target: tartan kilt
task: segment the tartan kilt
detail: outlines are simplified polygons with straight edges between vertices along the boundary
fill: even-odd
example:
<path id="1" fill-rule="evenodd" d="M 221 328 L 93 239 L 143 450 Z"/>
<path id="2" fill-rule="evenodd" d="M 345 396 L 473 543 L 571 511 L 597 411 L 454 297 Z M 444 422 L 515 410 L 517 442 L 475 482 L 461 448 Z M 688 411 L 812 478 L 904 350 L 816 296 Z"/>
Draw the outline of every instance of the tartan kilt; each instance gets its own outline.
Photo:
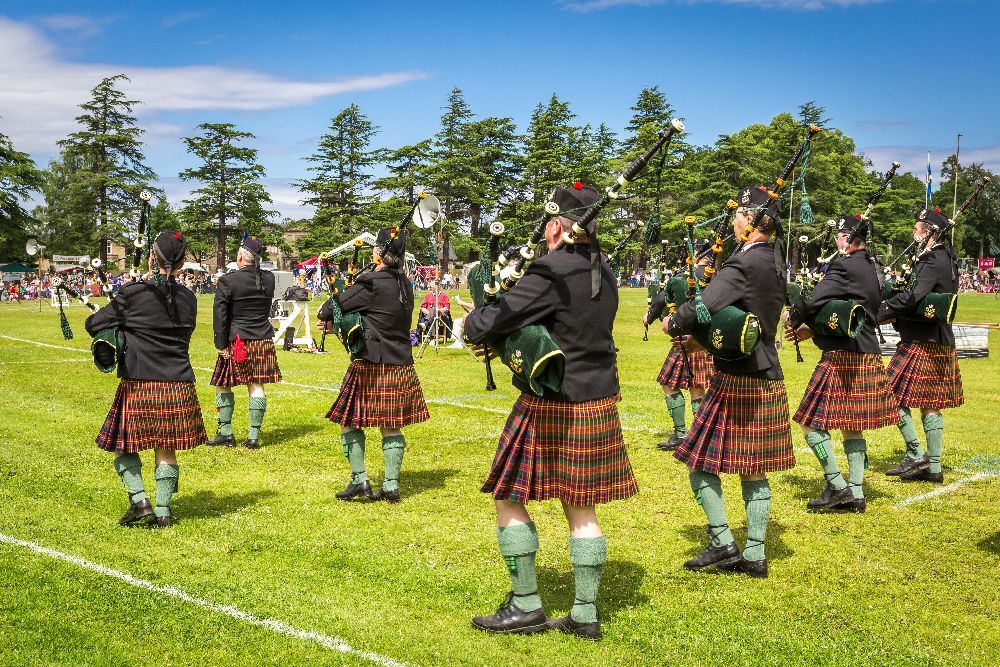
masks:
<path id="1" fill-rule="evenodd" d="M 179 382 L 126 379 L 120 381 L 111 408 L 96 440 L 99 447 L 104 450 L 119 453 L 134 453 L 153 448 L 173 450 L 189 450 L 208 441 L 197 396 L 194 382 Z"/>
<path id="2" fill-rule="evenodd" d="M 689 389 L 693 387 L 707 388 L 715 371 L 711 357 L 703 350 L 687 353 L 693 375 L 693 381 L 689 376 L 684 363 L 683 352 L 672 348 L 664 363 L 656 380 L 660 385 L 676 389 Z"/>
<path id="3" fill-rule="evenodd" d="M 905 407 L 937 409 L 960 407 L 964 402 L 963 386 L 955 347 L 932 342 L 904 343 L 900 342 L 887 368 L 889 381 L 900 403 Z"/>
<path id="4" fill-rule="evenodd" d="M 219 387 L 230 387 L 240 385 L 276 383 L 281 381 L 282 377 L 278 364 L 273 340 L 269 339 L 244 340 L 247 356 L 245 362 L 236 362 L 233 358 L 232 343 L 229 347 L 229 358 L 218 355 L 210 384 Z"/>
<path id="5" fill-rule="evenodd" d="M 756 474 L 781 471 L 792 468 L 795 462 L 789 423 L 786 387 L 783 381 L 733 375 L 718 370 L 714 376 L 688 434 L 681 442 L 673 456 L 693 469 L 711 473 Z"/>
<path id="6" fill-rule="evenodd" d="M 618 396 L 577 403 L 553 401 L 523 393 L 514 405 L 503 431 L 488 478 L 481 489 L 495 498 L 520 503 L 557 498 L 573 505 L 589 506 L 628 498 L 638 493 L 638 486 L 625 448 L 617 407 Z"/>
<path id="7" fill-rule="evenodd" d="M 802 400 L 793 418 L 795 422 L 814 429 L 831 430 L 863 431 L 898 425 L 899 421 L 899 403 L 889 384 L 880 354 L 866 354 L 842 350 L 824 351 L 820 361 L 813 373 Z"/>
<path id="8" fill-rule="evenodd" d="M 406 365 L 377 364 L 363 360 L 353 360 L 347 369 L 338 397 L 326 415 L 329 420 L 342 425 L 356 428 L 375 427 L 390 429 L 399 429 L 412 424 L 426 421 L 430 417 L 418 378 L 412 364 Z"/>

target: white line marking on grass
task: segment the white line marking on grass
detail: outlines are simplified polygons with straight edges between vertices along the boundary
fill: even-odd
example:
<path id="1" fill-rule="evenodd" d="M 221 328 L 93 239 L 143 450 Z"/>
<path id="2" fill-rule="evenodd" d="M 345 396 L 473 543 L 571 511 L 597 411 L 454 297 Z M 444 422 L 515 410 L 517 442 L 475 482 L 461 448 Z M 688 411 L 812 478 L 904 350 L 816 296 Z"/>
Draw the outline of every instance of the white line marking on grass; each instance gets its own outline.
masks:
<path id="1" fill-rule="evenodd" d="M 910 497 L 903 500 L 892 506 L 895 508 L 902 508 L 921 501 L 950 493 L 968 484 L 986 479 L 998 477 L 996 473 L 978 473 L 968 477 L 960 479 L 952 483 L 925 493 Z"/>
<path id="2" fill-rule="evenodd" d="M 224 614 L 241 621 L 267 629 L 279 634 L 318 644 L 326 648 L 355 656 L 384 667 L 406 667 L 405 664 L 375 653 L 354 648 L 341 639 L 311 631 L 300 630 L 283 622 L 269 618 L 261 618 L 230 605 L 218 604 L 189 594 L 173 586 L 157 584 L 88 560 L 39 545 L 38 544 L 0 533 L 0 542 L 22 547 L 38 554 L 73 564 L 86 569 L 117 579 L 135 587 L 177 599 L 211 611 Z"/>
<path id="3" fill-rule="evenodd" d="M 84 363 L 88 361 L 87 359 L 62 359 L 60 360 L 44 360 L 22 361 L 0 361 L 0 365 L 25 365 L 48 364 L 71 363 Z"/>
<path id="4" fill-rule="evenodd" d="M 88 349 L 76 347 L 50 344 L 31 340 L 18 338 L 7 335 L 0 335 L 0 337 L 8 340 L 30 344 L 49 348 L 58 349 L 69 350 L 84 353 L 89 353 Z"/>

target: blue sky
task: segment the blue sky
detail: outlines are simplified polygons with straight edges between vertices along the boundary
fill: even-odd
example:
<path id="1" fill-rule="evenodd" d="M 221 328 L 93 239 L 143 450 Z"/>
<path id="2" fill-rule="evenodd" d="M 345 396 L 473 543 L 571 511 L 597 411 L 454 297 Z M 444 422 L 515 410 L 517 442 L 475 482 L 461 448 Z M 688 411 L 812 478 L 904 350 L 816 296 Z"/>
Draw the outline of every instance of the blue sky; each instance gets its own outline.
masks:
<path id="1" fill-rule="evenodd" d="M 511 116 L 523 130 L 533 107 L 554 93 L 571 103 L 579 122 L 604 123 L 621 131 L 636 95 L 646 85 L 659 85 L 687 124 L 689 141 L 701 144 L 814 99 L 826 108 L 834 124 L 852 136 L 878 166 L 897 158 L 921 176 L 929 149 L 936 169 L 962 132 L 962 158 L 1000 169 L 1000 130 L 991 123 L 1000 94 L 995 84 L 998 61 L 993 32 L 1000 21 L 1000 3 L 988 0 L 522 0 L 503 2 L 213 2 L 33 2 L 0 2 L 0 129 L 43 164 L 54 152 L 55 142 L 72 130 L 75 107 L 102 76 L 124 71 L 133 81 L 130 92 L 147 103 L 139 110 L 140 124 L 149 130 L 147 155 L 174 204 L 186 193 L 175 174 L 192 163 L 179 140 L 200 122 L 231 122 L 258 135 L 257 144 L 278 209 L 287 216 L 305 215 L 289 182 L 304 175 L 304 161 L 333 114 L 354 101 L 382 128 L 375 142 L 392 148 L 433 135 L 449 90 L 460 87 L 476 115 Z"/>

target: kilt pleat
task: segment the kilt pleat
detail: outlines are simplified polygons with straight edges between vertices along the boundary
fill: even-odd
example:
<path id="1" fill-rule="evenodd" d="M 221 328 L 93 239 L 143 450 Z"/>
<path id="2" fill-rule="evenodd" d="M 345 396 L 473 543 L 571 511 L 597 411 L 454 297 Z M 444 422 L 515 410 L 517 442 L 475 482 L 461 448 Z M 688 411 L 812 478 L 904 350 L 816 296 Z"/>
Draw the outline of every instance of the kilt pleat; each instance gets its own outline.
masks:
<path id="1" fill-rule="evenodd" d="M 519 503 L 557 498 L 573 505 L 590 506 L 628 498 L 638 493 L 638 486 L 625 448 L 617 407 L 618 396 L 577 403 L 551 401 L 522 393 L 514 406 L 504 428 L 490 472 L 481 490 L 497 498 Z"/>
<path id="2" fill-rule="evenodd" d="M 665 360 L 656 381 L 663 386 L 678 389 L 689 389 L 693 387 L 707 388 L 715 371 L 711 357 L 707 352 L 700 350 L 687 353 L 693 378 L 689 374 L 684 362 L 683 352 L 672 348 Z"/>
<path id="3" fill-rule="evenodd" d="M 716 371 L 688 434 L 673 455 L 691 468 L 711 473 L 754 474 L 782 471 L 794 467 L 795 460 L 790 431 L 786 388 L 783 381 L 733 375 Z"/>
<path id="4" fill-rule="evenodd" d="M 933 342 L 904 343 L 900 342 L 887 368 L 889 381 L 900 403 L 905 407 L 939 409 L 958 407 L 964 403 L 963 385 L 955 347 Z"/>
<path id="5" fill-rule="evenodd" d="M 811 378 L 800 404 L 793 418 L 795 422 L 814 429 L 864 431 L 897 425 L 899 421 L 899 403 L 891 387 L 880 355 L 841 350 L 825 351 Z"/>
<path id="6" fill-rule="evenodd" d="M 111 408 L 96 440 L 98 446 L 102 449 L 119 453 L 133 453 L 153 448 L 173 450 L 187 450 L 207 442 L 207 437 L 197 396 L 194 382 L 175 382 L 122 379 L 118 386 Z"/>
<path id="7" fill-rule="evenodd" d="M 427 420 L 430 416 L 417 375 L 412 364 L 408 365 L 377 364 L 363 360 L 354 360 L 348 367 L 338 397 L 326 415 L 329 420 L 342 425 L 358 428 L 373 427 L 396 429 Z"/>
<path id="8" fill-rule="evenodd" d="M 247 356 L 246 360 L 242 362 L 236 362 L 233 357 L 232 345 L 230 345 L 228 358 L 218 355 L 210 384 L 219 387 L 230 387 L 240 385 L 277 383 L 281 381 L 282 376 L 278 365 L 274 343 L 270 338 L 259 340 L 244 340 Z"/>

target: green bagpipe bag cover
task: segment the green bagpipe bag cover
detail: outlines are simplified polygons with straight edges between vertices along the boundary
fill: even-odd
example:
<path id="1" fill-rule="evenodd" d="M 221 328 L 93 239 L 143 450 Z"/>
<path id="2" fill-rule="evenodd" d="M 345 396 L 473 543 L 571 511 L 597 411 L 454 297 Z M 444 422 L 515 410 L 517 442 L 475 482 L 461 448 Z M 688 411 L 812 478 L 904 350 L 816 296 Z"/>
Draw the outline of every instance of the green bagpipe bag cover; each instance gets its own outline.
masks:
<path id="1" fill-rule="evenodd" d="M 802 285 L 797 282 L 789 282 L 787 285 L 787 295 L 789 304 L 794 304 L 800 297 L 802 293 Z"/>
<path id="2" fill-rule="evenodd" d="M 543 325 L 529 325 L 492 344 L 502 361 L 518 377 L 529 386 L 532 392 L 539 396 L 543 395 L 546 389 L 556 393 L 560 391 L 565 369 L 565 355 L 553 340 L 548 330 Z"/>
<path id="3" fill-rule="evenodd" d="M 335 298 L 330 298 L 333 331 L 353 359 L 362 356 L 365 350 L 364 331 L 362 320 L 358 313 L 344 314 Z M 341 293 L 345 287 L 342 278 L 338 276 L 333 286 L 334 292 Z"/>
<path id="4" fill-rule="evenodd" d="M 952 323 L 956 317 L 958 294 L 931 292 L 926 295 L 919 303 L 915 311 L 907 316 L 906 319 L 927 322 Z"/>
<path id="5" fill-rule="evenodd" d="M 838 300 L 834 299 L 827 302 L 819 311 L 811 323 L 811 327 L 815 333 L 824 335 L 855 338 L 863 328 L 865 320 L 865 312 L 863 306 L 854 300 Z"/>
<path id="6" fill-rule="evenodd" d="M 492 273 L 490 267 L 484 265 L 482 260 L 469 273 L 467 280 L 468 286 L 473 303 L 476 308 L 482 307 L 485 303 L 485 284 L 492 280 Z"/>
<path id="7" fill-rule="evenodd" d="M 115 370 L 120 352 L 123 348 L 123 338 L 117 328 L 108 328 L 97 332 L 92 339 L 91 350 L 95 366 L 103 373 L 110 373 Z"/>
<path id="8" fill-rule="evenodd" d="M 734 361 L 748 356 L 753 350 L 759 340 L 760 330 L 758 318 L 754 314 L 746 312 L 735 306 L 727 306 L 712 315 L 711 321 L 705 324 L 696 324 L 692 332 L 694 339 L 705 348 L 708 353 L 723 360 Z"/>
<path id="9" fill-rule="evenodd" d="M 647 286 L 647 304 L 650 304 L 652 300 L 659 294 L 661 288 L 659 280 L 651 280 Z"/>

